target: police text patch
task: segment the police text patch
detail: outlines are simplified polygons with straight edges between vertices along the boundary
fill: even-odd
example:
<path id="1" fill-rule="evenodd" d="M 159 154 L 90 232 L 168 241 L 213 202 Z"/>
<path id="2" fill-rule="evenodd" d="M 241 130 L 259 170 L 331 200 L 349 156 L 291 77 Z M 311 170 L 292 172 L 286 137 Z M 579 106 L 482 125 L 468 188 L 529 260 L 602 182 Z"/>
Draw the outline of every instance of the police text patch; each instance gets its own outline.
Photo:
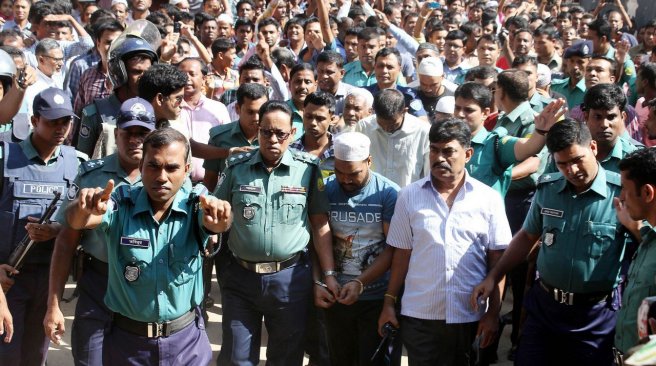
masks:
<path id="1" fill-rule="evenodd" d="M 542 208 L 541 210 L 541 214 L 544 215 L 553 217 L 562 218 L 564 214 L 564 212 L 560 210 L 557 210 L 549 208 Z"/>
<path id="2" fill-rule="evenodd" d="M 121 237 L 120 242 L 120 244 L 126 246 L 130 246 L 142 248 L 148 248 L 150 243 L 149 239 L 136 238 L 128 237 Z"/>

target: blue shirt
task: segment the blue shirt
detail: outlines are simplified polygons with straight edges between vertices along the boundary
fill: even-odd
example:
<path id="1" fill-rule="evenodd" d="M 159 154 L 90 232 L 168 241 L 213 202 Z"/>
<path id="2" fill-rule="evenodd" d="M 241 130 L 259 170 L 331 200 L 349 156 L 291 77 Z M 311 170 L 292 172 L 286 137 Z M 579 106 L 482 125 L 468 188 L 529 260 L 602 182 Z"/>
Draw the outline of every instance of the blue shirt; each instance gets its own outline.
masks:
<path id="1" fill-rule="evenodd" d="M 416 117 L 427 116 L 427 113 L 425 109 L 421 100 L 417 94 L 416 90 L 406 86 L 401 86 L 397 84 L 395 86 L 396 90 L 402 92 L 405 99 L 405 104 L 408 109 L 408 113 Z M 372 95 L 377 95 L 380 91 L 378 84 L 374 84 L 364 88 L 371 92 Z"/>

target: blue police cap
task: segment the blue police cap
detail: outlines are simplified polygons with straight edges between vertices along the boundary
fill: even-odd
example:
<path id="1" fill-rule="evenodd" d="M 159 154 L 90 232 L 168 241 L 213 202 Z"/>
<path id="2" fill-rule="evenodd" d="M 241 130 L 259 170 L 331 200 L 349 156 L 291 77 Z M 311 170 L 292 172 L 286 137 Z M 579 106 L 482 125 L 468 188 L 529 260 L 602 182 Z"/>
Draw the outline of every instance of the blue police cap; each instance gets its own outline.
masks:
<path id="1" fill-rule="evenodd" d="M 123 129 L 134 126 L 138 126 L 146 128 L 152 131 L 155 129 L 155 114 L 152 105 L 144 99 L 137 97 L 126 100 L 126 101 L 122 103 L 117 120 L 117 127 Z"/>
<path id="2" fill-rule="evenodd" d="M 564 53 L 564 58 L 569 58 L 574 56 L 583 57 L 592 57 L 593 51 L 593 46 L 592 41 L 587 40 L 583 40 L 575 43 L 571 46 L 566 49 Z"/>
<path id="3" fill-rule="evenodd" d="M 64 117 L 77 117 L 74 113 L 70 98 L 63 90 L 52 87 L 45 89 L 35 96 L 33 103 L 33 114 L 37 117 L 42 117 L 48 120 L 55 120 Z"/>

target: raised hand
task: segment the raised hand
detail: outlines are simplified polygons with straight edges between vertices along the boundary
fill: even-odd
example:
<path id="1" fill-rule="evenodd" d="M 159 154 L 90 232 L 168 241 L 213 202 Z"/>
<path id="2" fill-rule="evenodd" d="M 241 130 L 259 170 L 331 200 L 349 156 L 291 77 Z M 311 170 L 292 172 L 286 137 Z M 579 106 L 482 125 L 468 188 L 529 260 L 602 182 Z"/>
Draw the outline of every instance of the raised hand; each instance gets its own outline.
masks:
<path id="1" fill-rule="evenodd" d="M 567 111 L 566 103 L 564 99 L 560 98 L 553 101 L 546 106 L 540 114 L 535 117 L 534 121 L 536 129 L 547 131 L 564 115 Z"/>
<path id="2" fill-rule="evenodd" d="M 78 206 L 83 212 L 94 215 L 104 215 L 108 208 L 108 202 L 114 187 L 114 180 L 109 180 L 105 188 L 86 188 L 79 191 Z"/>
<path id="3" fill-rule="evenodd" d="M 211 231 L 217 233 L 226 231 L 229 226 L 229 222 L 231 215 L 231 207 L 229 203 L 211 196 L 202 195 L 200 198 L 200 204 L 203 211 L 203 217 L 202 221 L 204 226 Z"/>

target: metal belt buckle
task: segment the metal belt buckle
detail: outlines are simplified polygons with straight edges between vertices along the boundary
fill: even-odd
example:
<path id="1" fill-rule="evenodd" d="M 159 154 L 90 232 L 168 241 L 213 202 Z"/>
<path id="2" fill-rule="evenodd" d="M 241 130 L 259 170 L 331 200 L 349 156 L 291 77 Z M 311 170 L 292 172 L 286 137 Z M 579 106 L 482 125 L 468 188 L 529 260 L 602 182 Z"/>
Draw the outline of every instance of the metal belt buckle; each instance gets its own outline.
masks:
<path id="1" fill-rule="evenodd" d="M 573 300 L 574 294 L 570 292 L 563 291 L 559 289 L 554 288 L 554 294 L 556 301 L 560 302 L 562 304 L 571 305 L 573 304 Z"/>
<path id="2" fill-rule="evenodd" d="M 273 273 L 277 270 L 276 269 L 275 263 L 269 262 L 265 262 L 261 263 L 257 263 L 256 266 L 256 273 L 266 274 Z"/>
<path id="3" fill-rule="evenodd" d="M 164 335 L 164 331 L 163 329 L 165 324 L 163 323 L 150 323 L 148 327 L 147 326 L 148 332 L 147 336 L 150 338 L 160 337 Z"/>

